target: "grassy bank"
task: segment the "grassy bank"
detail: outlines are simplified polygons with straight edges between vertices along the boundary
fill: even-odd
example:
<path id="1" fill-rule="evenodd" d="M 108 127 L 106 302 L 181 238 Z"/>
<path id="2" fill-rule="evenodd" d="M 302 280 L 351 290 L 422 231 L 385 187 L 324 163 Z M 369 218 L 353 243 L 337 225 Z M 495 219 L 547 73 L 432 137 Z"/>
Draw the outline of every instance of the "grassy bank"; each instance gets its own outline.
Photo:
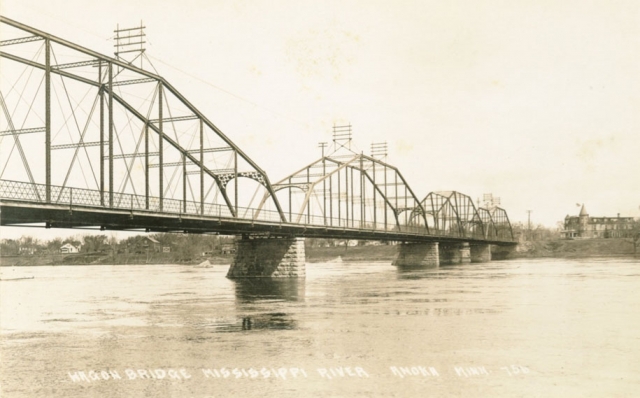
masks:
<path id="1" fill-rule="evenodd" d="M 526 242 L 519 244 L 513 254 L 514 258 L 542 258 L 546 257 L 561 258 L 602 257 L 634 256 L 634 242 L 630 239 L 582 239 L 580 240 L 557 240 Z"/>

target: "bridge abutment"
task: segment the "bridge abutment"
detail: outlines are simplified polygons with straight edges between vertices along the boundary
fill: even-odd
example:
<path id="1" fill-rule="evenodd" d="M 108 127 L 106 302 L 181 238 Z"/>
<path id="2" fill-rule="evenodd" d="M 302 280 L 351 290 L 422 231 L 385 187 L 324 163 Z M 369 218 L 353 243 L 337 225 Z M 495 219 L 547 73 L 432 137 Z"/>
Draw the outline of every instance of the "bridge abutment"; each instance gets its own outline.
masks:
<path id="1" fill-rule="evenodd" d="M 306 276 L 304 238 L 290 237 L 269 238 L 259 237 L 251 238 L 244 236 L 235 240 L 236 253 L 227 275 L 228 278 L 251 278 L 255 277 L 276 278 L 294 278 Z"/>
<path id="2" fill-rule="evenodd" d="M 474 244 L 470 246 L 470 258 L 472 263 L 481 262 L 479 263 L 486 262 L 491 262 L 492 258 L 491 244 Z"/>
<path id="3" fill-rule="evenodd" d="M 439 242 L 425 242 L 423 243 L 401 243 L 398 247 L 398 255 L 394 263 L 396 265 L 400 267 L 438 267 L 440 263 L 439 248 Z"/>

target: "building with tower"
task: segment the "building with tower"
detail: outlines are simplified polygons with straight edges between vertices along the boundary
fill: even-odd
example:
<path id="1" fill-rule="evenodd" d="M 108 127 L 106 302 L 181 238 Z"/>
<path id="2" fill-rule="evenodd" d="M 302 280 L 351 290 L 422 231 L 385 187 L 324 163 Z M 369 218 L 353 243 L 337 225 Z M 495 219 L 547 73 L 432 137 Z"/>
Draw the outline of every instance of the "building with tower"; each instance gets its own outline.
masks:
<path id="1" fill-rule="evenodd" d="M 620 213 L 615 217 L 590 217 L 583 204 L 580 212 L 578 216 L 571 216 L 567 215 L 564 220 L 564 229 L 562 232 L 564 238 L 583 238 L 587 239 L 598 238 L 623 238 L 632 237 L 634 233 L 634 221 L 633 217 L 620 217 Z"/>

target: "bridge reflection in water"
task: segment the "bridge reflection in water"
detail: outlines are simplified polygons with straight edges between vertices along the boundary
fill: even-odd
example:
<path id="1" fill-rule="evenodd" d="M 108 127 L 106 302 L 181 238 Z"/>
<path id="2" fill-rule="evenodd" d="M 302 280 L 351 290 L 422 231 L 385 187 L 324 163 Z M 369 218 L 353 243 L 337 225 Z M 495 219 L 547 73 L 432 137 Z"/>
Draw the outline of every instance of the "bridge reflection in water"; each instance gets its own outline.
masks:
<path id="1" fill-rule="evenodd" d="M 237 312 L 246 313 L 242 318 L 242 330 L 272 329 L 276 330 L 297 329 L 297 323 L 290 313 L 283 312 L 272 312 L 273 307 L 278 307 L 278 302 L 303 302 L 305 298 L 305 280 L 296 278 L 281 278 L 277 279 L 263 278 L 247 278 L 234 280 Z M 262 312 L 258 309 L 267 306 L 271 311 Z"/>

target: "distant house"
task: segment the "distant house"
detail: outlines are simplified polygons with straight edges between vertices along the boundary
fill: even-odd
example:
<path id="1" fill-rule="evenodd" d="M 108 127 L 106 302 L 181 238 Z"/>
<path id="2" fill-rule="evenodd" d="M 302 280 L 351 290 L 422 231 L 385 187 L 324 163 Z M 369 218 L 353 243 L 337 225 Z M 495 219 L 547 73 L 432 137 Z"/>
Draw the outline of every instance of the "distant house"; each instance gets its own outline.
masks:
<path id="1" fill-rule="evenodd" d="M 80 249 L 74 246 L 69 243 L 67 243 L 60 248 L 60 252 L 63 253 L 78 253 Z"/>
<path id="2" fill-rule="evenodd" d="M 127 252 L 132 253 L 141 254 L 153 252 L 157 253 L 161 251 L 162 249 L 159 241 L 155 239 L 148 236 L 140 236 L 135 238 L 130 244 L 129 242 L 129 247 L 127 247 Z"/>
<path id="3" fill-rule="evenodd" d="M 161 248 L 160 242 L 157 240 L 148 236 L 146 236 L 147 241 L 149 242 L 148 245 L 152 248 L 153 252 L 160 252 Z"/>
<path id="4" fill-rule="evenodd" d="M 579 216 L 566 216 L 564 222 L 564 229 L 562 233 L 565 238 L 584 238 L 588 239 L 595 238 L 624 238 L 633 236 L 634 232 L 634 221 L 633 217 L 620 217 L 619 213 L 616 217 L 590 217 L 583 204 Z"/>
<path id="5" fill-rule="evenodd" d="M 19 254 L 22 255 L 33 255 L 36 253 L 37 249 L 32 247 L 20 247 L 19 250 Z"/>

